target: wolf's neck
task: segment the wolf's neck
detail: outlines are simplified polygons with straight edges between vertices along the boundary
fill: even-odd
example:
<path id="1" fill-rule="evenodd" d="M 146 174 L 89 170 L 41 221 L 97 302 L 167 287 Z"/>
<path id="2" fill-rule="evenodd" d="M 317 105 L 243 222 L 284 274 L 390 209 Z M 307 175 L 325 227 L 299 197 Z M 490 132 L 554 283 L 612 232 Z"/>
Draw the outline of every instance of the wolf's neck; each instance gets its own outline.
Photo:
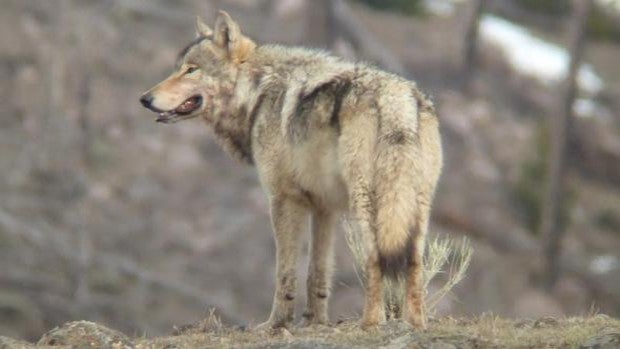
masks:
<path id="1" fill-rule="evenodd" d="M 256 78 L 252 73 L 241 71 L 238 75 L 234 84 L 228 88 L 224 88 L 220 93 L 220 98 L 223 98 L 223 102 L 213 112 L 214 118 L 211 120 L 207 119 L 216 137 L 216 140 L 223 149 L 233 157 L 245 163 L 253 164 L 252 143 L 252 130 L 256 116 L 263 102 L 263 96 L 258 89 Z"/>

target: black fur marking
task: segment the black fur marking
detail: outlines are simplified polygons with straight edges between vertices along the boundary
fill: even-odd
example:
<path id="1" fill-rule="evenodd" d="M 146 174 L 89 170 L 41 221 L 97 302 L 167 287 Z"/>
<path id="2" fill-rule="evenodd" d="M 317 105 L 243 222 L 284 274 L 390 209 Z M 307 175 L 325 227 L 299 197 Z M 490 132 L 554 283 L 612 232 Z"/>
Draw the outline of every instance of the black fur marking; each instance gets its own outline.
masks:
<path id="1" fill-rule="evenodd" d="M 319 85 L 310 91 L 306 91 L 305 85 L 299 92 L 295 108 L 294 117 L 289 126 L 289 131 L 293 139 L 303 139 L 308 127 L 308 112 L 313 109 L 318 98 L 323 94 L 327 94 L 333 97 L 334 102 L 329 121 L 329 125 L 337 130 L 338 134 L 340 131 L 340 119 L 339 117 L 342 105 L 344 99 L 351 89 L 352 82 L 348 79 L 335 78 L 335 79 L 327 81 Z"/>
<path id="2" fill-rule="evenodd" d="M 316 296 L 321 299 L 324 299 L 328 297 L 328 296 L 327 292 L 324 292 L 320 291 L 318 292 L 317 292 Z"/>
<path id="3" fill-rule="evenodd" d="M 253 86 L 255 89 L 259 87 L 262 81 L 263 76 L 262 73 L 256 73 L 252 76 L 252 80 Z"/>
<path id="4" fill-rule="evenodd" d="M 418 109 L 418 117 L 420 112 L 426 112 L 432 114 L 436 113 L 434 105 L 430 97 L 417 89 L 418 88 L 414 88 L 410 91 L 413 97 L 416 101 Z"/>
<path id="5" fill-rule="evenodd" d="M 295 107 L 295 111 L 288 126 L 288 131 L 291 138 L 296 141 L 302 138 L 306 133 L 308 126 L 307 112 L 312 109 L 314 102 L 314 98 L 310 99 L 305 93 L 306 88 L 305 84 L 300 90 L 297 96 L 297 101 Z"/>
<path id="6" fill-rule="evenodd" d="M 310 191 L 303 189 L 302 188 L 301 193 L 305 199 L 308 205 L 312 206 L 311 207 L 317 208 L 320 206 L 318 206 L 315 198 Z"/>
<path id="7" fill-rule="evenodd" d="M 375 99 L 373 102 L 373 106 L 377 112 L 377 131 L 380 132 L 381 132 L 382 128 L 382 123 L 383 115 L 382 109 L 379 104 Z"/>
<path id="8" fill-rule="evenodd" d="M 306 86 L 304 85 L 300 90 L 297 97 L 297 103 L 295 109 L 295 116 L 298 117 L 302 116 L 303 113 L 307 110 L 312 107 L 312 103 L 314 102 L 314 96 L 316 96 L 316 93 L 314 91 L 309 94 L 311 95 L 305 95 Z"/>
<path id="9" fill-rule="evenodd" d="M 410 235 L 405 245 L 404 245 L 402 250 L 397 253 L 389 255 L 380 255 L 379 266 L 384 277 L 394 279 L 405 276 L 407 271 L 413 260 L 413 249 L 412 238 Z"/>
<path id="10" fill-rule="evenodd" d="M 278 116 L 280 117 L 282 114 L 283 109 L 284 107 L 285 97 L 285 93 L 283 90 L 277 97 L 275 104 L 274 110 L 278 111 L 279 112 L 274 114 Z"/>
<path id="11" fill-rule="evenodd" d="M 255 124 L 256 118 L 264 101 L 266 94 L 261 94 L 258 98 L 256 103 L 253 107 L 248 117 L 248 126 L 246 138 L 246 144 L 245 148 L 247 155 L 248 162 L 253 165 L 254 161 L 252 151 L 252 144 L 253 136 L 252 138 L 253 129 Z"/>
<path id="12" fill-rule="evenodd" d="M 230 150 L 244 162 L 251 164 L 253 163 L 251 152 L 247 149 L 247 145 L 244 139 L 245 137 L 239 132 L 232 131 L 224 127 L 221 123 L 216 123 L 213 127 L 216 134 L 224 141 L 228 143 L 231 149 Z"/>
<path id="13" fill-rule="evenodd" d="M 389 133 L 385 136 L 386 141 L 391 145 L 402 145 L 406 143 L 407 143 L 407 136 L 404 132 L 399 130 L 396 130 Z"/>
<path id="14" fill-rule="evenodd" d="M 229 150 L 236 158 L 250 165 L 254 164 L 252 148 L 252 134 L 256 119 L 261 107 L 264 103 L 266 95 L 261 94 L 258 98 L 256 103 L 248 113 L 247 106 L 241 106 L 238 111 L 231 115 L 223 111 L 216 119 L 218 121 L 213 124 L 213 130 L 223 144 L 225 148 Z"/>
<path id="15" fill-rule="evenodd" d="M 250 164 L 253 164 L 253 159 L 251 147 L 251 135 L 245 133 L 249 131 L 243 129 L 242 125 L 241 128 L 235 131 L 235 140 L 238 145 L 237 146 L 242 158 L 242 160 Z M 248 117 L 247 107 L 245 105 L 241 106 L 239 111 L 237 117 L 242 118 Z M 251 122 L 249 128 L 247 129 L 251 129 Z"/>
<path id="16" fill-rule="evenodd" d="M 351 81 L 346 81 L 338 87 L 336 93 L 334 102 L 334 106 L 330 118 L 330 126 L 336 129 L 337 133 L 340 134 L 340 113 L 342 105 L 344 99 L 351 89 L 351 85 L 352 85 Z"/>

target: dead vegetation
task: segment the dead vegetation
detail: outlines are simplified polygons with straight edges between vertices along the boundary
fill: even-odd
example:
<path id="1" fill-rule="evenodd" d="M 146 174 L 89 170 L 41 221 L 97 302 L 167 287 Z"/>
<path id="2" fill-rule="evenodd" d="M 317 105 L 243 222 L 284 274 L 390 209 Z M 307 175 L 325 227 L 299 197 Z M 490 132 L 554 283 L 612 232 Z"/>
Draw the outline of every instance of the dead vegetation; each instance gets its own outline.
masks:
<path id="1" fill-rule="evenodd" d="M 442 281 L 434 291 L 425 297 L 425 306 L 427 313 L 434 314 L 437 306 L 466 275 L 473 253 L 473 249 L 466 237 L 458 241 L 450 237 L 442 238 L 435 237 L 427 243 L 424 261 L 424 289 L 428 291 L 430 283 L 440 275 Z M 404 304 L 405 290 L 405 280 L 402 276 L 395 279 L 385 278 L 385 301 L 388 317 L 397 317 L 401 310 L 399 304 Z M 354 258 L 356 264 L 355 271 L 361 286 L 365 286 L 366 278 L 363 267 L 368 256 L 360 240 L 354 237 L 355 232 L 345 220 L 345 238 L 350 251 Z"/>
<path id="2" fill-rule="evenodd" d="M 353 321 L 343 321 L 331 327 L 325 326 L 274 331 L 270 333 L 250 331 L 242 328 L 225 327 L 216 316 L 211 315 L 200 323 L 176 328 L 172 336 L 155 338 L 139 338 L 131 339 L 118 332 L 91 322 L 73 322 L 54 329 L 43 336 L 37 343 L 41 347 L 120 348 L 189 348 L 377 348 L 543 348 L 617 348 L 620 343 L 620 321 L 604 315 L 595 315 L 583 318 L 551 318 L 509 320 L 486 314 L 477 318 L 449 318 L 431 319 L 428 330 L 422 331 L 413 331 L 403 322 L 391 321 L 373 330 L 363 331 Z M 28 348 L 34 345 L 0 336 L 0 348 Z"/>

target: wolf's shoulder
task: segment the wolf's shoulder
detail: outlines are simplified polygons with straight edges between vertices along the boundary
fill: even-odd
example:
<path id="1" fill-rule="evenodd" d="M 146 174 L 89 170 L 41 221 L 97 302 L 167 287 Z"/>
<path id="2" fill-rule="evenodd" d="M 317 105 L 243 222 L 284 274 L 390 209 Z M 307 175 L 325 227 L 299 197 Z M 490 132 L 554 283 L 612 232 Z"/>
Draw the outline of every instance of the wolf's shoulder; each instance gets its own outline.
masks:
<path id="1" fill-rule="evenodd" d="M 274 75 L 285 79 L 288 86 L 297 86 L 308 94 L 315 90 L 332 85 L 338 85 L 344 83 L 349 83 L 359 90 L 370 92 L 376 95 L 388 95 L 405 91 L 407 95 L 412 95 L 424 109 L 434 112 L 433 104 L 430 98 L 420 90 L 415 82 L 399 75 L 383 70 L 368 62 L 360 61 L 351 61 L 335 56 L 328 51 L 298 46 L 288 46 L 276 44 L 268 44 L 259 47 L 260 64 L 269 66 L 278 73 Z"/>
<path id="2" fill-rule="evenodd" d="M 299 46 L 292 46 L 277 44 L 267 44 L 259 47 L 258 50 L 259 55 L 264 56 L 265 59 L 274 61 L 275 62 L 297 62 L 306 64 L 335 63 L 346 63 L 346 61 L 336 56 L 325 50 L 318 49 Z"/>
<path id="3" fill-rule="evenodd" d="M 328 52 L 323 50 L 309 48 L 296 46 L 288 46 L 272 44 L 261 46 L 258 50 L 259 64 L 269 66 L 278 71 L 292 75 L 298 76 L 309 75 L 330 75 L 341 72 L 352 71 L 355 69 L 356 63 L 347 61 Z"/>
<path id="4" fill-rule="evenodd" d="M 319 80 L 324 81 L 330 78 L 356 80 L 360 83 L 380 83 L 381 81 L 407 84 L 412 82 L 401 76 L 383 70 L 368 62 L 362 61 L 350 61 L 334 55 L 327 51 L 311 48 L 296 46 L 288 46 L 276 44 L 268 44 L 259 47 L 256 62 L 259 66 L 268 66 L 271 70 L 294 80 Z"/>

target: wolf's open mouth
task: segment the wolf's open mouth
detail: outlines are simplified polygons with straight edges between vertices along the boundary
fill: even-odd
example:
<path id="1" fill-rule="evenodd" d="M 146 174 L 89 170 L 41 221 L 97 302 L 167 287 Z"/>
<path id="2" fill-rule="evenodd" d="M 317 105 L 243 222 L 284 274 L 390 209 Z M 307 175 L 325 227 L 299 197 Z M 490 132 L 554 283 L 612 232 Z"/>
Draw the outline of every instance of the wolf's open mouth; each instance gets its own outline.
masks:
<path id="1" fill-rule="evenodd" d="M 171 123 L 179 121 L 185 119 L 191 114 L 202 106 L 203 99 L 202 96 L 197 95 L 189 98 L 179 105 L 176 109 L 159 113 L 159 117 L 155 121 L 163 123 Z"/>

